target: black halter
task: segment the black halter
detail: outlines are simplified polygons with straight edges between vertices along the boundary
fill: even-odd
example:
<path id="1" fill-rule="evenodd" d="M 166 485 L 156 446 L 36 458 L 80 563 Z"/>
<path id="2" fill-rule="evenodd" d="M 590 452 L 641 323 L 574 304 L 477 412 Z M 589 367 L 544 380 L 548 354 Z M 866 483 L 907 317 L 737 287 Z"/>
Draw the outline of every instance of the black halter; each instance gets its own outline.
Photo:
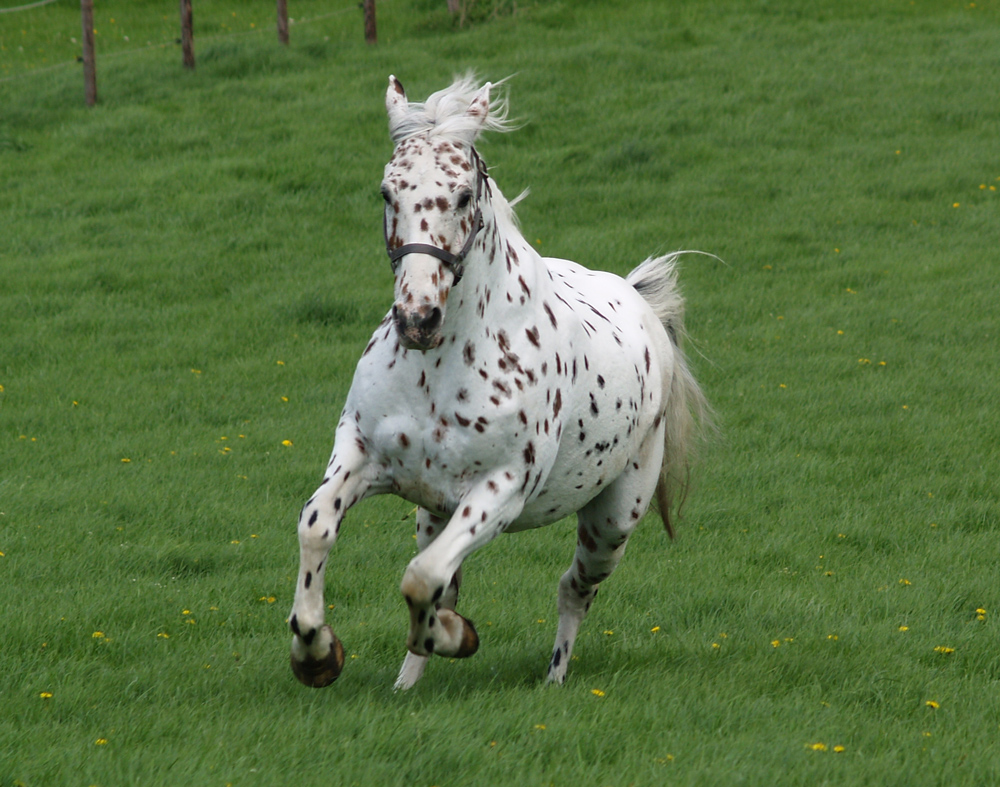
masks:
<path id="1" fill-rule="evenodd" d="M 405 244 L 395 249 L 390 248 L 390 240 L 386 224 L 386 218 L 384 213 L 384 232 L 387 252 L 394 273 L 399 259 L 410 253 L 422 253 L 438 258 L 453 272 L 452 286 L 457 285 L 464 272 L 464 261 L 471 250 L 478 234 L 484 225 L 481 207 L 482 194 L 484 189 L 489 193 L 488 175 L 485 164 L 473 147 L 472 151 L 476 172 L 475 211 L 472 220 L 472 228 L 463 246 L 457 254 L 436 246 L 418 243 Z"/>

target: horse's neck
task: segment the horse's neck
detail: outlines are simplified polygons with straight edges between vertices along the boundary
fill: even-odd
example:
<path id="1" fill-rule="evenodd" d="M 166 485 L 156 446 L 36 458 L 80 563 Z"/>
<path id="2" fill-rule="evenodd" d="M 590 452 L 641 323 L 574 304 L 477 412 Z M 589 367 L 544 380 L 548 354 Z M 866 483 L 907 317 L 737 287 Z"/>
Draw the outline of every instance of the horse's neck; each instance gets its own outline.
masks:
<path id="1" fill-rule="evenodd" d="M 548 285 L 548 277 L 540 257 L 514 226 L 499 220 L 491 209 L 483 233 L 487 240 L 484 248 L 476 248 L 468 257 L 465 268 L 465 275 L 457 291 L 451 294 L 448 305 L 449 313 L 455 308 L 459 313 L 449 315 L 458 338 L 479 335 L 506 327 L 514 327 L 533 318 L 531 299 L 543 284 Z"/>

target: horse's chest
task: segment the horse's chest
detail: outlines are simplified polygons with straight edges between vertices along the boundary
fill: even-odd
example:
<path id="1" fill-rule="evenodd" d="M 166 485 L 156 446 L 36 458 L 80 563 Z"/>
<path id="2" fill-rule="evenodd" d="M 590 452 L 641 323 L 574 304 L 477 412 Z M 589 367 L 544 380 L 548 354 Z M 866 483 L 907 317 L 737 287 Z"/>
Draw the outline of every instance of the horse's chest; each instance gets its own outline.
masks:
<path id="1" fill-rule="evenodd" d="M 382 357 L 383 353 L 372 352 L 358 368 L 347 407 L 358 412 L 358 427 L 383 480 L 395 492 L 412 501 L 438 511 L 448 511 L 483 475 L 510 461 L 510 447 L 524 442 L 529 424 L 528 412 L 541 406 L 538 391 L 525 391 L 525 385 L 501 373 L 497 358 L 478 365 L 452 364 L 439 367 L 400 356 L 390 369 Z M 495 373 L 480 374 L 489 364 Z"/>

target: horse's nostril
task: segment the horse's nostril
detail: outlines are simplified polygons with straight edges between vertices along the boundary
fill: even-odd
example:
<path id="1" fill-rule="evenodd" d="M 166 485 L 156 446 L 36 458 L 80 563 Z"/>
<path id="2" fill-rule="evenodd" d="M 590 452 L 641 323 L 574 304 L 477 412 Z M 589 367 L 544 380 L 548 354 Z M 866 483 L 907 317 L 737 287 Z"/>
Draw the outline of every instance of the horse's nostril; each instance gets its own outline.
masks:
<path id="1" fill-rule="evenodd" d="M 435 330 L 440 326 L 442 319 L 442 313 L 439 307 L 434 307 L 428 315 L 424 318 L 422 326 L 424 330 L 431 331 Z"/>

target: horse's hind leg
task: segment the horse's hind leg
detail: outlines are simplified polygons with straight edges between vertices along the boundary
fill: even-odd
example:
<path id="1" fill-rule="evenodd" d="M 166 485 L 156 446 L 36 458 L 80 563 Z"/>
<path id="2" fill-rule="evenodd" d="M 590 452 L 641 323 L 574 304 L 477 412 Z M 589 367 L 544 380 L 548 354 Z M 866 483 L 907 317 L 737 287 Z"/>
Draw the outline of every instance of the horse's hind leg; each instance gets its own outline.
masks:
<path id="1" fill-rule="evenodd" d="M 657 437 L 646 441 L 640 455 L 618 479 L 578 512 L 578 537 L 573 564 L 560 580 L 558 598 L 559 621 L 555 644 L 548 671 L 547 682 L 564 683 L 577 632 L 597 593 L 598 585 L 611 575 L 623 555 L 629 537 L 648 507 L 657 483 L 662 455 L 662 434 Z"/>
<path id="2" fill-rule="evenodd" d="M 443 531 L 449 520 L 438 517 L 419 507 L 416 515 L 416 535 L 418 551 L 422 551 Z M 422 677 L 430 655 L 421 655 L 408 651 L 402 665 L 394 687 L 397 691 L 411 688 Z M 455 611 L 461 582 L 461 566 L 453 577 L 438 603 L 440 608 Z"/>

